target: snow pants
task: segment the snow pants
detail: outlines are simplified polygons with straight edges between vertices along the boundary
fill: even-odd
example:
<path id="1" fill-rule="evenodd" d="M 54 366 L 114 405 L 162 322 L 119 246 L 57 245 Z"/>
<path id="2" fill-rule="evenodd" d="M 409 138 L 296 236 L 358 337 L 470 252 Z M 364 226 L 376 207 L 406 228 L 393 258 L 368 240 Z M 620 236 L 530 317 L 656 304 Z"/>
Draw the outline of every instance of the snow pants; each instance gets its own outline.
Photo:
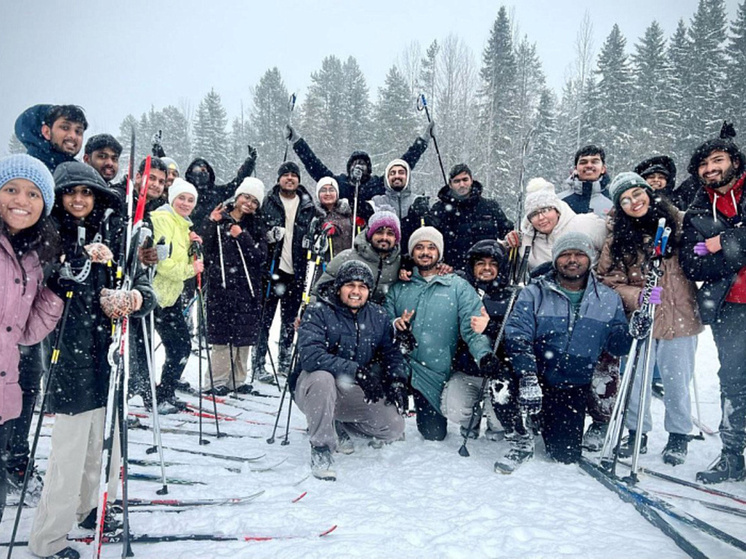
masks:
<path id="1" fill-rule="evenodd" d="M 577 462 L 581 456 L 581 447 L 585 415 L 586 411 L 588 385 L 565 387 L 552 387 L 542 386 L 543 396 L 541 416 L 542 434 L 547 453 L 553 459 L 563 463 L 570 463 Z"/>
<path id="2" fill-rule="evenodd" d="M 258 339 L 253 354 L 252 366 L 255 374 L 262 374 L 269 345 L 268 341 L 270 329 L 279 303 L 281 310 L 281 323 L 279 345 L 278 373 L 289 373 L 291 354 L 291 348 L 295 334 L 294 323 L 301 303 L 303 287 L 303 278 L 301 274 L 293 275 L 279 270 L 275 272 L 279 278 L 272 283 L 272 288 L 264 304 L 263 317 Z M 266 284 L 264 288 L 266 294 Z"/>
<path id="3" fill-rule="evenodd" d="M 213 370 L 213 380 L 215 387 L 227 386 L 233 391 L 235 382 L 235 387 L 239 387 L 246 383 L 247 373 L 247 364 L 250 346 L 243 346 L 239 347 L 226 345 L 212 345 L 211 358 Z M 232 357 L 233 365 L 231 365 L 231 353 Z"/>

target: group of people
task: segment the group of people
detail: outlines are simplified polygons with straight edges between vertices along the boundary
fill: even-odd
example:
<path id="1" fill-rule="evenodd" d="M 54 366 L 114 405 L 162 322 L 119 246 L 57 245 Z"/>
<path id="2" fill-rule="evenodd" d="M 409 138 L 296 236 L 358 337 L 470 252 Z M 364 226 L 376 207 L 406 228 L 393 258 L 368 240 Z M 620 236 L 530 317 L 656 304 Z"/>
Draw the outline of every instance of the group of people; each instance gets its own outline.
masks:
<path id="1" fill-rule="evenodd" d="M 199 332 L 211 348 L 212 382 L 204 386 L 210 394 L 251 393 L 253 381 L 276 382 L 285 375 L 294 400 L 307 419 L 314 477 L 335 480 L 334 454 L 354 452 L 356 438 L 376 447 L 402 439 L 411 401 L 419 434 L 427 440 L 444 440 L 453 421 L 463 437 L 478 438 L 485 417 L 485 437 L 509 443 L 494 465 L 497 472 L 509 473 L 534 455 L 534 439 L 540 432 L 548 457 L 566 463 L 578 461 L 583 448 L 596 452 L 603 442 L 619 385 L 620 360 L 630 351 L 629 317 L 642 307 L 653 306 L 652 361 L 662 381 L 668 439 L 662 459 L 673 466 L 684 462 L 692 426 L 690 392 L 698 334 L 711 325 L 720 360 L 722 454 L 698 479 L 707 484 L 746 477 L 746 355 L 737 326 L 746 316 L 746 237 L 742 235 L 744 156 L 731 137 L 712 138 L 694 150 L 683 185 L 675 185 L 675 163 L 667 156 L 655 156 L 611 178 L 606 172 L 604 149 L 589 144 L 576 152 L 572 174 L 561 192 L 541 177 L 528 182 L 517 228 L 462 162 L 453 166 L 434 203 L 412 189 L 412 171 L 434 134 L 432 121 L 402 157 L 391 161 L 381 176 L 374 175 L 369 155 L 353 151 L 343 175 L 328 169 L 294 128 L 287 126 L 286 139 L 315 184 L 306 189 L 298 163 L 283 161 L 271 189 L 253 175 L 257 154 L 253 148 L 231 182 L 219 186 L 209 161 L 197 157 L 183 174 L 156 142 L 153 156 L 117 183 L 122 145 L 107 133 L 88 138 L 82 162 L 77 160 L 87 123 L 83 110 L 73 105 L 36 105 L 17 118 L 16 135 L 29 152 L 0 160 L 0 325 L 0 515 L 8 486 L 16 485 L 30 466 L 28 438 L 36 397 L 54 345 L 48 411 L 56 414 L 49 462 L 29 542 L 30 551 L 40 557 L 78 557 L 65 538 L 73 524 L 95 527 L 106 405 L 110 374 L 111 322 L 130 317 L 130 397 L 140 396 L 153 413 L 177 413 L 187 405 L 175 395 L 193 346 L 187 309 L 198 292 Z M 641 374 L 636 374 L 626 426 L 630 436 L 619 454 L 631 454 L 638 429 L 642 431 L 640 452 L 647 452 L 646 435 L 652 428 L 648 400 L 639 401 Z M 127 182 L 136 196 L 144 192 L 144 226 L 128 240 Z M 120 448 L 114 438 L 108 496 L 115 498 Z M 280 333 L 276 362 L 269 348 L 269 333 L 279 304 Z M 165 365 L 154 371 L 154 329 L 165 347 Z M 656 250 L 656 234 L 662 221 L 671 231 L 666 249 Z M 110 271 L 124 261 L 134 262 L 125 285 Z M 655 287 L 645 286 L 653 267 L 663 272 Z M 525 259 L 529 273 L 526 282 L 517 271 Z M 117 529 L 116 518 L 106 515 L 106 528 Z M 644 404 L 644 421 L 637 425 L 637 410 Z M 161 378 L 153 395 L 150 380 Z"/>

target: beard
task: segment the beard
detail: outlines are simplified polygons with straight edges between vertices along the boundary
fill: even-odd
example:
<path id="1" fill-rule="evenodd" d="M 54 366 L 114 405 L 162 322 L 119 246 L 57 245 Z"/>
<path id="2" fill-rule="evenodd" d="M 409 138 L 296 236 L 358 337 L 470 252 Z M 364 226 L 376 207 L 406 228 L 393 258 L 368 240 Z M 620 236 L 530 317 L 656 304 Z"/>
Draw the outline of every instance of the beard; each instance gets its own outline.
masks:
<path id="1" fill-rule="evenodd" d="M 721 179 L 713 183 L 708 182 L 701 178 L 700 177 L 700 182 L 704 185 L 713 189 L 717 189 L 725 186 L 729 184 L 736 176 L 738 172 L 732 162 L 728 169 L 724 171 L 723 175 Z"/>

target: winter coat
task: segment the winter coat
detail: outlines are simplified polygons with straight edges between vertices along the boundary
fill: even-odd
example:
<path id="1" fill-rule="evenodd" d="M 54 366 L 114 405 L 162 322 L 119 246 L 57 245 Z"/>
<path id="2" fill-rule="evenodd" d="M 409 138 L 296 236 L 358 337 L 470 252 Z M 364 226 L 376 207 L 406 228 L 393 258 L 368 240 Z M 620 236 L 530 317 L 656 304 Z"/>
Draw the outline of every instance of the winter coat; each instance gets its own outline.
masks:
<path id="1" fill-rule="evenodd" d="M 418 345 L 408 356 L 412 386 L 422 394 L 435 409 L 440 410 L 441 395 L 443 388 L 451 375 L 451 366 L 460 338 L 465 341 L 473 358 L 478 362 L 492 349 L 486 336 L 474 332 L 471 327 L 471 317 L 480 315 L 481 301 L 473 287 L 465 280 L 454 274 L 433 277 L 430 281 L 426 281 L 416 268 L 409 282 L 395 282 L 386 296 L 385 307 L 391 321 L 400 316 L 404 310 L 415 311 L 411 324 L 412 330 Z"/>
<path id="2" fill-rule="evenodd" d="M 295 277 L 304 281 L 307 261 L 307 252 L 303 245 L 308 235 L 313 220 L 316 214 L 316 209 L 310 194 L 304 186 L 299 185 L 297 191 L 300 201 L 296 212 L 292 243 L 292 258 Z M 285 210 L 279 194 L 280 189 L 279 185 L 275 185 L 262 204 L 261 213 L 264 217 L 265 227 L 268 231 L 276 226 L 285 228 Z M 269 259 L 267 269 L 271 268 L 273 258 L 278 260 L 275 265 L 278 269 L 282 240 L 277 246 L 273 245 L 269 247 Z"/>
<path id="3" fill-rule="evenodd" d="M 383 304 L 389 289 L 398 279 L 401 258 L 398 244 L 390 253 L 383 254 L 376 252 L 367 237 L 367 228 L 358 234 L 355 240 L 353 249 L 348 249 L 336 255 L 332 261 L 328 263 L 324 272 L 319 279 L 313 291 L 316 295 L 321 286 L 334 281 L 338 271 L 343 264 L 349 260 L 355 260 L 364 262 L 369 266 L 375 280 L 374 286 L 370 293 L 370 300 L 378 304 Z"/>
<path id="4" fill-rule="evenodd" d="M 335 378 L 346 377 L 353 383 L 358 368 L 370 366 L 372 362 L 380 363 L 381 367 L 368 368 L 371 374 L 383 374 L 380 380 L 385 383 L 395 380 L 406 382 L 407 376 L 403 357 L 394 341 L 392 328 L 387 314 L 381 306 L 369 302 L 355 313 L 341 303 L 336 295 L 325 292 L 315 303 L 307 308 L 298 331 L 298 351 L 299 365 L 290 379 L 292 390 L 301 370 L 310 371 L 323 370 L 331 373 Z"/>
<path id="5" fill-rule="evenodd" d="M 444 186 L 438 193 L 439 201 L 434 204 L 426 220 L 428 224 L 434 226 L 443 234 L 445 247 L 442 260 L 457 270 L 464 270 L 466 266 L 466 253 L 478 241 L 485 239 L 503 239 L 514 227 L 513 222 L 507 218 L 497 201 L 482 197 L 483 186 L 478 181 L 474 181 L 469 196 L 464 199 L 457 199 L 449 186 Z"/>
<path id="6" fill-rule="evenodd" d="M 88 277 L 79 283 L 61 278 L 58 271 L 51 276 L 49 285 L 60 297 L 72 290 L 68 315 L 60 343 L 60 351 L 57 368 L 49 386 L 50 412 L 74 415 L 106 406 L 111 367 L 108 358 L 111 341 L 111 320 L 104 313 L 99 302 L 101 288 L 115 288 L 115 280 L 110 268 L 105 264 L 92 263 Z M 96 191 L 95 209 L 82 223 L 85 229 L 85 239 L 82 246 L 97 241 L 109 247 L 116 258 L 120 257 L 125 235 L 124 225 L 120 217 L 121 211 L 116 194 L 111 191 L 89 186 Z M 62 194 L 58 191 L 56 204 L 52 215 L 57 220 L 66 261 L 81 263 L 88 259 L 78 244 L 78 226 L 81 222 L 75 219 L 58 205 Z M 143 300 L 141 309 L 131 315 L 134 320 L 146 315 L 156 306 L 155 295 L 150 287 L 146 272 L 139 265 L 130 289 L 136 289 L 141 293 Z M 102 209 L 110 207 L 116 211 L 107 219 L 103 218 Z"/>
<path id="7" fill-rule="evenodd" d="M 184 281 L 196 275 L 193 265 L 193 257 L 189 255 L 190 242 L 189 233 L 192 226 L 192 221 L 177 214 L 171 205 L 167 204 L 150 213 L 150 220 L 153 226 L 153 238 L 157 241 L 163 237 L 170 250 L 168 259 L 158 262 L 152 286 L 157 296 L 158 304 L 161 308 L 166 308 L 175 304 L 184 288 Z"/>
<path id="8" fill-rule="evenodd" d="M 355 185 L 349 175 L 351 162 L 358 156 L 367 157 L 370 167 L 370 158 L 363 152 L 353 152 L 347 163 L 347 174 L 334 174 L 314 153 L 304 139 L 300 138 L 293 145 L 293 149 L 314 181 L 318 181 L 324 177 L 333 177 L 339 185 L 339 197 L 349 199 L 351 206 L 355 203 Z M 365 203 L 377 195 L 384 194 L 384 177 L 379 175 L 371 175 L 368 180 L 359 187 L 358 214 L 367 219 L 370 214 L 369 206 Z M 401 158 L 413 169 L 426 149 L 428 144 L 424 139 L 418 137 Z"/>
<path id="9" fill-rule="evenodd" d="M 255 345 L 260 329 L 259 319 L 263 299 L 262 276 L 267 256 L 266 232 L 260 215 L 244 215 L 239 224 L 243 232 L 233 238 L 228 231 L 236 223 L 225 209 L 221 222 L 214 222 L 207 218 L 202 229 L 208 290 L 207 295 L 207 337 L 209 343 L 223 345 L 231 344 L 237 347 Z M 225 280 L 223 287 L 223 271 Z M 249 279 L 253 290 L 249 286 Z"/>
<path id="10" fill-rule="evenodd" d="M 42 161 L 53 174 L 58 165 L 62 163 L 75 160 L 74 156 L 58 151 L 54 148 L 51 142 L 42 136 L 41 129 L 44 119 L 54 105 L 40 104 L 27 109 L 15 120 L 15 135 L 26 148 L 28 154 Z"/>
<path id="11" fill-rule="evenodd" d="M 599 180 L 593 182 L 587 181 L 581 181 L 573 175 L 564 182 L 567 189 L 557 194 L 563 200 L 578 214 L 583 214 L 592 212 L 603 218 L 613 206 L 612 202 L 608 196 L 608 186 L 610 179 L 608 175 L 604 173 Z"/>
<path id="12" fill-rule="evenodd" d="M 348 202 L 346 199 L 339 199 L 334 208 L 330 211 L 317 204 L 316 207 L 316 218 L 313 223 L 313 227 L 309 229 L 309 235 L 308 240 L 312 245 L 321 233 L 324 225 L 327 223 L 333 223 L 335 231 L 333 235 L 329 236 L 329 250 L 324 254 L 323 261 L 328 262 L 335 256 L 344 250 L 351 249 L 353 238 L 352 211 Z"/>
<path id="13" fill-rule="evenodd" d="M 708 326 L 717 320 L 726 297 L 737 279 L 740 270 L 746 266 L 746 230 L 743 226 L 743 220 L 746 215 L 746 195 L 742 195 L 737 207 L 737 215 L 733 218 L 727 218 L 712 204 L 705 189 L 701 187 L 684 216 L 683 236 L 679 254 L 681 266 L 687 277 L 692 280 L 705 283 L 698 289 L 697 298 L 702 322 Z M 698 257 L 694 252 L 694 247 L 698 242 L 720 235 L 722 250 L 716 253 Z"/>
<path id="14" fill-rule="evenodd" d="M 552 261 L 552 248 L 557 239 L 563 234 L 569 232 L 583 232 L 590 237 L 597 252 L 602 250 L 607 234 L 606 220 L 593 213 L 578 214 L 564 201 L 559 201 L 559 219 L 557 224 L 548 235 L 538 232 L 525 215 L 521 223 L 522 241 L 522 253 L 526 247 L 531 247 L 528 262 L 529 270 L 533 270 L 540 265 Z"/>
<path id="15" fill-rule="evenodd" d="M 668 172 L 667 182 L 665 187 L 657 192 L 661 193 L 676 207 L 682 211 L 686 211 L 700 185 L 696 177 L 690 176 L 677 186 L 676 181 L 677 171 L 674 161 L 669 156 L 659 155 L 647 159 L 641 162 L 635 167 L 634 172 L 642 176 L 642 172 L 655 165 L 663 166 Z"/>
<path id="16" fill-rule="evenodd" d="M 678 256 L 675 252 L 671 256 L 663 259 L 661 265 L 662 274 L 657 283 L 663 288 L 661 304 L 655 305 L 653 336 L 657 340 L 697 335 L 704 329 L 700 320 L 696 300 L 696 287 L 693 282 L 686 278 L 680 265 Z M 645 246 L 638 250 L 633 264 L 627 264 L 614 261 L 611 251 L 613 236 L 609 235 L 605 243 L 597 267 L 598 278 L 606 285 L 612 288 L 621 296 L 625 310 L 628 315 L 639 308 L 639 300 L 650 265 L 648 256 L 652 251 L 653 235 L 644 237 Z M 678 227 L 680 232 L 684 214 L 680 211 Z"/>
<path id="17" fill-rule="evenodd" d="M 0 425 L 21 415 L 22 403 L 22 391 L 19 385 L 19 345 L 32 345 L 40 342 L 53 330 L 63 312 L 63 302 L 48 288 L 43 286 L 43 271 L 36 252 L 32 251 L 26 253 L 19 259 L 13 248 L 9 239 L 4 231 L 0 233 Z"/>
<path id="18" fill-rule="evenodd" d="M 576 319 L 569 299 L 558 287 L 555 272 L 551 271 L 526 287 L 521 292 L 506 325 L 505 340 L 506 352 L 512 362 L 514 372 L 519 376 L 529 373 L 535 373 L 549 386 L 582 386 L 590 384 L 596 364 L 603 350 L 619 357 L 627 353 L 632 340 L 628 332 L 628 326 L 621 299 L 615 291 L 596 280 L 592 272 L 581 301 L 578 318 Z"/>

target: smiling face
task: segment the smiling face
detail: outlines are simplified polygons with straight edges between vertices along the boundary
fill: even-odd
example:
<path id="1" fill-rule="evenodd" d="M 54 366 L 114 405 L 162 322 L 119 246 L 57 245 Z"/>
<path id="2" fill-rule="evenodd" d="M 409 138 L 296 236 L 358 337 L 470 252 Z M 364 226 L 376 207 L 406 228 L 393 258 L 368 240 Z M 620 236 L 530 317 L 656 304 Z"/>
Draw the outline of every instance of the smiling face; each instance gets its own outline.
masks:
<path id="1" fill-rule="evenodd" d="M 698 175 L 704 185 L 715 189 L 727 186 L 732 186 L 736 177 L 736 170 L 731 157 L 729 153 L 722 151 L 714 151 L 701 161 L 698 167 Z"/>
<path id="2" fill-rule="evenodd" d="M 351 281 L 341 286 L 339 290 L 339 296 L 341 303 L 355 312 L 365 305 L 369 296 L 369 289 L 367 285 L 360 281 Z"/>
<path id="3" fill-rule="evenodd" d="M 560 215 L 556 208 L 549 206 L 547 207 L 539 208 L 527 216 L 529 221 L 534 228 L 542 234 L 549 235 L 557 225 Z"/>
<path id="4" fill-rule="evenodd" d="M 259 207 L 259 202 L 257 198 L 251 195 L 247 194 L 240 194 L 236 199 L 234 207 L 242 215 L 254 214 Z"/>
<path id="5" fill-rule="evenodd" d="M 473 263 L 473 275 L 478 281 L 487 282 L 493 281 L 497 278 L 499 271 L 498 262 L 489 256 L 481 256 Z"/>
<path id="6" fill-rule="evenodd" d="M 399 165 L 395 165 L 390 168 L 387 176 L 388 182 L 391 188 L 397 191 L 400 191 L 404 189 L 407 183 L 407 171 L 403 166 Z"/>
<path id="7" fill-rule="evenodd" d="M 658 172 L 654 172 L 644 177 L 645 181 L 650 185 L 653 190 L 661 190 L 665 188 L 667 184 L 667 177 L 662 173 Z"/>
<path id="8" fill-rule="evenodd" d="M 576 281 L 584 277 L 588 274 L 590 266 L 590 258 L 582 251 L 573 249 L 569 249 L 562 252 L 556 259 L 555 264 L 560 280 L 568 280 L 572 282 Z"/>
<path id="9" fill-rule="evenodd" d="M 331 184 L 327 184 L 319 189 L 318 194 L 320 204 L 324 207 L 328 209 L 332 209 L 337 201 L 337 191 Z"/>
<path id="10" fill-rule="evenodd" d="M 82 219 L 88 216 L 93 211 L 95 200 L 95 196 L 93 191 L 90 187 L 83 185 L 64 188 L 62 195 L 62 205 L 64 210 L 77 219 Z"/>
<path id="11" fill-rule="evenodd" d="M 394 230 L 389 227 L 380 227 L 371 235 L 370 242 L 376 252 L 387 253 L 392 251 L 396 244 L 396 236 Z"/>
<path id="12" fill-rule="evenodd" d="M 413 248 L 411 257 L 421 273 L 430 271 L 434 269 L 438 262 L 440 257 L 438 248 L 433 242 L 424 240 L 417 243 Z"/>
<path id="13" fill-rule="evenodd" d="M 162 170 L 151 168 L 149 174 L 147 194 L 146 193 L 147 201 L 155 200 L 161 198 L 166 186 L 166 173 Z M 142 175 L 138 172 L 136 175 L 136 180 L 135 185 L 138 193 L 142 185 Z"/>
<path id="14" fill-rule="evenodd" d="M 70 121 L 66 118 L 62 117 L 55 120 L 51 127 L 46 124 L 42 125 L 41 132 L 43 137 L 51 143 L 55 150 L 73 156 L 77 155 L 82 146 L 85 127 L 82 123 Z"/>
<path id="15" fill-rule="evenodd" d="M 196 199 L 194 195 L 190 193 L 183 192 L 176 196 L 171 204 L 175 212 L 182 217 L 187 218 L 193 210 L 196 204 Z"/>
<path id="16" fill-rule="evenodd" d="M 578 177 L 581 181 L 588 181 L 592 182 L 598 180 L 606 171 L 606 167 L 603 162 L 600 154 L 579 156 L 575 169 Z"/>
<path id="17" fill-rule="evenodd" d="M 101 176 L 104 180 L 108 182 L 114 179 L 118 172 L 119 166 L 119 156 L 112 148 L 105 147 L 94 151 L 90 155 L 84 154 L 83 161 L 93 167 Z"/>
<path id="18" fill-rule="evenodd" d="M 647 214 L 650 206 L 650 199 L 645 189 L 640 187 L 634 187 L 623 192 L 619 200 L 619 204 L 626 215 L 635 218 L 640 218 Z"/>
<path id="19" fill-rule="evenodd" d="M 5 183 L 0 189 L 0 219 L 4 222 L 9 233 L 13 235 L 36 224 L 40 218 L 44 207 L 44 201 L 40 190 L 33 182 L 22 178 L 16 178 Z"/>

